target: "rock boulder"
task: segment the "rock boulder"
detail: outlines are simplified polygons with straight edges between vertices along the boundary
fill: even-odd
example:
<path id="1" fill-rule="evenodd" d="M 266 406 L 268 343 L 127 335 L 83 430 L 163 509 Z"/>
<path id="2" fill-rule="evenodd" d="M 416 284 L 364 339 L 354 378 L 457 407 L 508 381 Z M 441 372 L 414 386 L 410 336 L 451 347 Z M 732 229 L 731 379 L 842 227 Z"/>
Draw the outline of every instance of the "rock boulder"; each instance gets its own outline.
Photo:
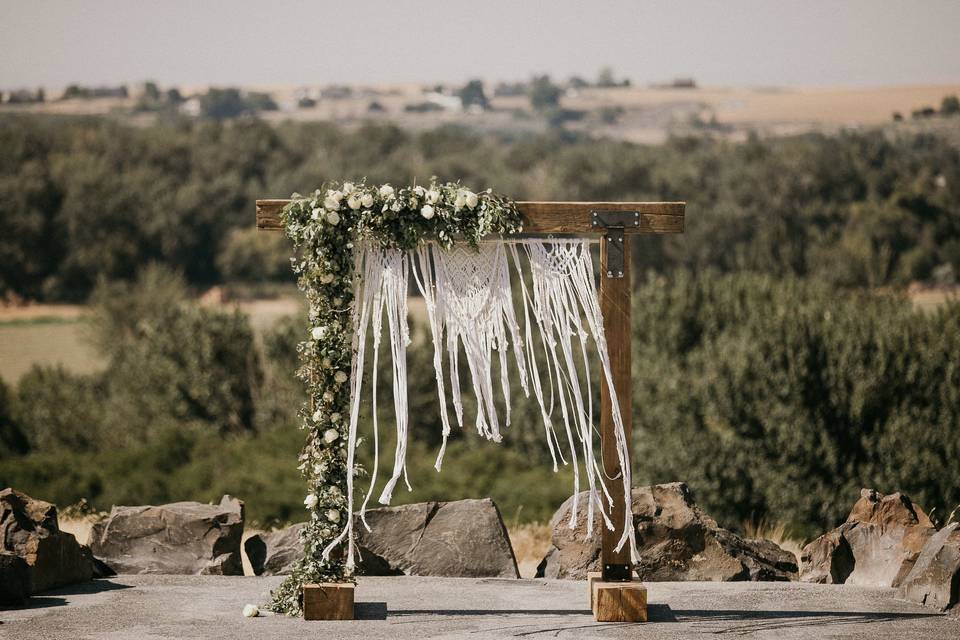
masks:
<path id="1" fill-rule="evenodd" d="M 0 605 L 20 605 L 24 603 L 29 595 L 30 583 L 29 567 L 24 559 L 12 552 L 0 551 Z"/>
<path id="2" fill-rule="evenodd" d="M 67 585 L 90 580 L 93 575 L 93 560 L 88 550 L 77 542 L 72 534 L 60 531 L 56 507 L 50 503 L 34 499 L 14 489 L 8 488 L 0 492 L 0 551 L 6 551 L 22 558 L 28 567 L 29 593 L 34 594 Z"/>
<path id="3" fill-rule="evenodd" d="M 855 584 L 861 586 L 897 587 L 909 573 L 924 546 L 935 531 L 931 521 L 921 508 L 901 493 L 883 495 L 865 488 L 844 524 L 816 539 L 803 548 L 801 560 L 801 580 L 806 582 Z"/>
<path id="4" fill-rule="evenodd" d="M 355 515 L 355 527 L 359 556 L 357 571 L 363 575 L 409 575 L 455 577 L 494 577 L 515 578 L 519 576 L 508 534 L 496 505 L 489 499 L 446 502 L 429 502 L 373 509 L 366 512 L 366 519 L 372 529 L 369 533 Z M 253 562 L 253 557 L 264 557 L 261 570 L 262 575 L 287 574 L 303 552 L 298 536 L 305 524 L 298 524 L 278 531 L 259 534 L 247 540 L 246 552 L 256 573 L 259 567 Z"/>
<path id="5" fill-rule="evenodd" d="M 700 510 L 685 482 L 634 488 L 632 492 L 632 510 L 639 555 L 638 572 L 641 579 L 648 581 L 722 581 L 745 580 L 784 581 L 795 579 L 797 571 L 796 558 L 771 541 L 746 539 L 719 527 L 715 521 Z M 596 513 L 592 538 L 586 540 L 587 492 L 578 495 L 577 519 L 573 530 L 568 527 L 574 496 L 567 500 L 554 515 L 551 521 L 553 546 L 538 567 L 538 577 L 584 579 L 589 571 L 600 571 L 600 516 Z"/>
<path id="6" fill-rule="evenodd" d="M 215 505 L 192 502 L 180 502 L 158 506 L 115 506 L 107 519 L 95 525 L 90 536 L 92 551 L 117 573 L 140 574 L 148 573 L 161 574 L 244 575 L 240 549 L 244 523 L 243 502 L 225 495 L 219 504 Z"/>
<path id="7" fill-rule="evenodd" d="M 899 597 L 943 610 L 953 607 L 960 601 L 960 523 L 953 522 L 930 537 L 915 562 L 910 572 L 902 582 L 898 591 Z"/>

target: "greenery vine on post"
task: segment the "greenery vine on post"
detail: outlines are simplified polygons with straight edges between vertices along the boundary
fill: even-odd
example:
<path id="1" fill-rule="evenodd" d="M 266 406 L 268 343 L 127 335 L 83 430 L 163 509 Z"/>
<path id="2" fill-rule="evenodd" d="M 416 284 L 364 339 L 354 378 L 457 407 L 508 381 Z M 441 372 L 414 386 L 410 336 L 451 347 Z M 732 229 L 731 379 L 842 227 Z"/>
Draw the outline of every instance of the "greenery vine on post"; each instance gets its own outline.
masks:
<path id="1" fill-rule="evenodd" d="M 326 184 L 307 198 L 296 193 L 281 214 L 285 231 L 294 244 L 293 269 L 309 306 L 309 336 L 297 346 L 303 365 L 297 373 L 308 389 L 309 403 L 301 410 L 302 426 L 309 434 L 299 457 L 299 468 L 309 484 L 304 504 L 311 516 L 301 535 L 305 554 L 285 581 L 272 594 L 272 610 L 298 616 L 302 610 L 302 586 L 309 583 L 354 581 L 342 553 L 330 553 L 332 544 L 347 526 L 347 476 L 359 469 L 348 469 L 346 428 L 349 422 L 352 351 L 352 313 L 358 274 L 354 273 L 354 242 L 365 241 L 382 247 L 409 250 L 428 240 L 447 248 L 460 241 L 475 247 L 488 235 L 521 232 L 521 217 L 513 201 L 490 190 L 476 193 L 456 183 L 438 183 L 434 178 L 429 187 L 415 186 L 396 189 L 389 185 L 367 186 L 364 181 Z"/>

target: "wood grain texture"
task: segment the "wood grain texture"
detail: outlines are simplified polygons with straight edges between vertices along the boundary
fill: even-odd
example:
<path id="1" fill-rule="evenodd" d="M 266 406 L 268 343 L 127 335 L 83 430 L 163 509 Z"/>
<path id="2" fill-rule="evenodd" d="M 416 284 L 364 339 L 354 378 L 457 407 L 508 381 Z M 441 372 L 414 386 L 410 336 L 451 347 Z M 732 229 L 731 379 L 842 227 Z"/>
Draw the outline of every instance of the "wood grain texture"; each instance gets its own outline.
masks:
<path id="1" fill-rule="evenodd" d="M 599 210 L 614 211 L 640 211 L 640 227 L 624 229 L 626 234 L 663 234 L 682 233 L 684 229 L 685 203 L 681 202 L 569 202 L 521 201 L 516 204 L 524 218 L 524 233 L 533 234 L 565 233 L 599 235 L 604 230 L 591 227 L 591 212 Z M 262 199 L 256 201 L 256 219 L 258 228 L 264 230 L 282 230 L 280 211 L 290 200 L 282 199 Z"/>
<path id="2" fill-rule="evenodd" d="M 305 620 L 354 620 L 354 597 L 355 585 L 348 583 L 321 583 L 303 585 L 303 611 Z"/>
<path id="3" fill-rule="evenodd" d="M 594 589 L 593 586 L 595 582 L 602 581 L 602 572 L 598 571 L 591 571 L 587 573 L 587 582 L 589 594 L 590 607 L 592 611 L 594 606 L 593 593 Z"/>
<path id="4" fill-rule="evenodd" d="M 596 622 L 647 622 L 647 589 L 639 582 L 621 583 L 593 581 L 592 609 Z"/>
<path id="5" fill-rule="evenodd" d="M 630 239 L 626 235 L 623 240 L 624 264 L 624 274 L 622 278 L 611 278 L 601 274 L 599 296 L 605 336 L 610 359 L 611 372 L 621 414 L 629 453 L 632 433 L 631 416 L 631 282 Z M 629 543 L 618 552 L 614 550 L 623 530 L 628 516 L 625 506 L 625 495 L 616 443 L 611 396 L 605 379 L 601 385 L 601 401 L 600 434 L 602 465 L 606 478 L 606 485 L 612 500 L 611 517 L 614 530 L 602 526 L 601 545 L 601 569 L 608 564 L 631 565 Z M 600 273 L 607 274 L 607 259 L 606 242 L 601 242 L 600 259 Z M 628 454 L 627 463 L 631 460 Z"/>

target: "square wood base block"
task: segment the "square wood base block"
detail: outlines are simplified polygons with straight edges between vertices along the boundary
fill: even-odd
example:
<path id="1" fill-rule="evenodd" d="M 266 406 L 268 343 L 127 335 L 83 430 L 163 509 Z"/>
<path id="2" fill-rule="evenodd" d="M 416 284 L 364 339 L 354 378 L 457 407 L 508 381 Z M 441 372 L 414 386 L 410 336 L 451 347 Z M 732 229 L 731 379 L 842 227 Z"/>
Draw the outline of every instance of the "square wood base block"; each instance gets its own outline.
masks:
<path id="1" fill-rule="evenodd" d="M 303 585 L 303 612 L 305 620 L 354 620 L 354 595 L 355 585 L 348 583 L 321 583 Z"/>
<path id="2" fill-rule="evenodd" d="M 591 588 L 591 606 L 596 622 L 647 622 L 647 589 L 641 582 L 605 582 L 598 578 L 591 580 L 588 574 Z"/>

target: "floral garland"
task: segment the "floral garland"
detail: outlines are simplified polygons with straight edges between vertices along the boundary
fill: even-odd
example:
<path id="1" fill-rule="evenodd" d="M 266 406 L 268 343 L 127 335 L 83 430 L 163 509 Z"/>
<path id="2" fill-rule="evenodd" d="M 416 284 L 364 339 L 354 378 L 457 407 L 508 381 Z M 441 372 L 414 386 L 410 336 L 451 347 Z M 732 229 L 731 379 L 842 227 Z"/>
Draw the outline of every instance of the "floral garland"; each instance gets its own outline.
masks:
<path id="1" fill-rule="evenodd" d="M 310 399 L 301 412 L 302 428 L 308 431 L 307 441 L 299 457 L 299 468 L 309 485 L 304 504 L 311 517 L 301 535 L 305 553 L 286 580 L 272 594 L 271 610 L 299 616 L 302 611 L 302 586 L 313 582 L 353 582 L 342 554 L 323 559 L 323 552 L 347 525 L 347 473 L 358 474 L 359 468 L 348 469 L 346 428 L 350 411 L 349 373 L 352 365 L 352 315 L 355 279 L 353 247 L 356 240 L 372 241 L 383 247 L 410 250 L 429 240 L 448 248 L 460 241 L 476 248 L 487 235 L 520 233 L 522 219 L 513 201 L 490 190 L 476 193 L 456 183 L 438 183 L 434 178 L 429 187 L 417 186 L 395 189 L 388 184 L 376 187 L 360 182 L 327 183 L 308 198 L 295 193 L 282 212 L 284 228 L 294 247 L 293 269 L 309 305 L 309 336 L 297 346 L 303 365 L 297 373 L 306 385 Z"/>

